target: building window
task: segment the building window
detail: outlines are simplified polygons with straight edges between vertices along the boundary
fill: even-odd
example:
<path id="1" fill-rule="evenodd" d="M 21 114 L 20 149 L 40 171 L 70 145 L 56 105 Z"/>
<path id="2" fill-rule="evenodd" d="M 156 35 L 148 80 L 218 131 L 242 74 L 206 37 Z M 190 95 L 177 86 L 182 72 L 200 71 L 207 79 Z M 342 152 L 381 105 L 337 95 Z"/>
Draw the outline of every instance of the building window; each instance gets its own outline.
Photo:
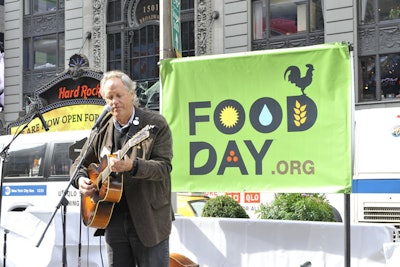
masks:
<path id="1" fill-rule="evenodd" d="M 149 25 L 138 30 L 134 31 L 130 44 L 129 50 L 130 52 L 130 56 L 129 60 L 132 64 L 131 72 L 131 76 L 136 80 L 140 82 L 147 82 L 154 83 L 159 77 L 159 70 L 158 66 L 159 56 L 159 25 Z"/>
<path id="2" fill-rule="evenodd" d="M 37 89 L 46 84 L 51 77 L 64 70 L 65 66 L 65 60 L 64 9 L 64 0 L 24 0 L 23 35 L 23 67 L 24 71 L 23 84 L 23 88 L 24 96 L 29 96 Z"/>
<path id="3" fill-rule="evenodd" d="M 182 11 L 187 10 L 193 10 L 194 6 L 194 0 L 181 0 L 181 9 Z"/>
<path id="4" fill-rule="evenodd" d="M 122 68 L 122 38 L 121 33 L 109 33 L 107 37 L 107 60 L 108 58 L 107 69 L 110 70 L 121 70 Z"/>
<path id="5" fill-rule="evenodd" d="M 400 53 L 396 54 L 388 54 L 376 56 L 369 56 L 360 58 L 362 89 L 360 101 L 371 101 L 379 99 L 382 100 L 392 100 L 400 98 L 400 86 L 399 82 L 400 70 Z M 378 60 L 379 64 L 375 64 Z M 377 80 L 377 76 L 381 78 Z M 376 89 L 380 87 L 380 90 Z"/>
<path id="6" fill-rule="evenodd" d="M 253 39 L 257 40 L 266 38 L 267 36 L 266 31 L 267 33 L 266 17 L 267 19 L 266 10 L 266 0 L 259 0 L 253 2 L 253 8 L 252 12 L 253 16 Z"/>
<path id="7" fill-rule="evenodd" d="M 360 89 L 358 95 L 358 102 L 381 101 L 391 101 L 400 99 L 400 86 L 399 82 L 400 74 L 400 45 L 393 41 L 400 39 L 400 30 L 397 28 L 400 21 L 400 5 L 398 0 L 365 0 L 359 2 L 358 10 L 359 14 L 359 20 L 358 33 L 360 37 L 359 44 Z"/>
<path id="8" fill-rule="evenodd" d="M 374 23 L 377 21 L 386 21 L 391 20 L 400 19 L 400 4 L 398 0 L 382 0 L 378 1 L 374 0 L 364 0 L 359 2 L 359 7 L 360 13 L 359 20 L 360 24 L 365 24 Z"/>
<path id="9" fill-rule="evenodd" d="M 321 0 L 312 0 L 297 2 L 290 0 L 283 1 L 281 0 L 257 0 L 252 2 L 253 34 L 253 40 L 257 40 L 279 36 L 286 36 L 301 33 L 305 33 L 317 31 L 323 31 L 324 27 L 324 23 L 322 13 L 322 7 Z"/>
<path id="10" fill-rule="evenodd" d="M 49 12 L 53 12 L 58 10 L 60 9 L 64 9 L 64 0 L 24 0 L 24 15 L 40 14 Z"/>
<path id="11" fill-rule="evenodd" d="M 191 56 L 195 56 L 195 35 L 194 30 L 195 32 L 194 25 L 194 0 L 181 0 L 181 34 L 182 52 L 182 56 L 185 57 Z"/>
<path id="12" fill-rule="evenodd" d="M 361 74 L 361 79 L 363 80 L 362 91 L 362 100 L 375 100 L 376 98 L 376 77 L 375 60 L 375 56 L 368 56 L 370 57 L 366 57 L 360 58 Z"/>
<path id="13" fill-rule="evenodd" d="M 182 49 L 182 57 L 195 56 L 195 45 L 194 26 L 194 21 L 188 21 L 186 22 L 182 21 L 181 26 Z"/>
<path id="14" fill-rule="evenodd" d="M 116 22 L 120 22 L 122 19 L 122 9 L 121 0 L 110 0 L 108 1 L 107 10 L 107 22 L 109 23 Z"/>
<path id="15" fill-rule="evenodd" d="M 383 21 L 387 20 L 398 19 L 400 14 L 399 0 L 383 0 L 379 1 L 378 2 L 378 7 L 379 21 Z"/>
<path id="16" fill-rule="evenodd" d="M 24 70 L 34 70 L 50 68 L 63 67 L 64 65 L 64 33 L 60 33 L 58 34 L 53 34 L 49 35 L 37 36 L 29 38 L 25 38 L 24 43 L 24 54 L 26 55 L 24 58 Z M 32 51 L 29 51 L 31 47 Z"/>
<path id="17" fill-rule="evenodd" d="M 148 21 L 139 25 L 130 26 L 129 21 L 133 19 L 126 16 L 134 15 L 136 0 L 125 1 L 117 0 L 109 0 L 107 4 L 107 70 L 119 69 L 124 71 L 137 81 L 138 85 L 145 84 L 150 87 L 159 80 L 159 67 L 158 67 L 160 47 L 159 28 L 159 21 Z M 194 0 L 181 0 L 181 24 L 182 56 L 194 56 L 195 52 L 194 37 Z M 132 7 L 131 11 L 127 10 Z"/>

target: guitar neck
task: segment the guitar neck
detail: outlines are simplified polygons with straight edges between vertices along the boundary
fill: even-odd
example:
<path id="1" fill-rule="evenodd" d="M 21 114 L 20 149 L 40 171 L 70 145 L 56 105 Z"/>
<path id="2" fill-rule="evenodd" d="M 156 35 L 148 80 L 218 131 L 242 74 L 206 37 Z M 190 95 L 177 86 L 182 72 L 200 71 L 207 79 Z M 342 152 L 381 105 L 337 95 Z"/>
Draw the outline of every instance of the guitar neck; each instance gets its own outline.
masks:
<path id="1" fill-rule="evenodd" d="M 146 139 L 150 136 L 150 129 L 152 129 L 155 127 L 152 125 L 147 125 L 138 132 L 130 139 L 128 141 L 121 149 L 114 153 L 110 155 L 107 155 L 107 166 L 98 176 L 96 180 L 98 185 L 100 181 L 104 182 L 109 176 L 112 172 L 109 166 L 108 161 L 109 157 L 117 157 L 118 159 L 122 159 L 128 152 L 132 147 L 136 146 Z"/>
<path id="2" fill-rule="evenodd" d="M 131 147 L 131 145 L 130 147 L 128 143 L 124 145 L 120 150 L 115 153 L 117 153 L 117 157 L 120 159 L 125 156 Z"/>
<path id="3" fill-rule="evenodd" d="M 125 146 L 116 152 L 110 155 L 107 155 L 106 158 L 107 162 L 107 166 L 99 175 L 97 179 L 99 183 L 99 181 L 104 182 L 109 177 L 112 172 L 109 166 L 109 158 L 115 158 L 122 159 L 126 154 L 129 150 L 131 148 L 128 143 Z"/>

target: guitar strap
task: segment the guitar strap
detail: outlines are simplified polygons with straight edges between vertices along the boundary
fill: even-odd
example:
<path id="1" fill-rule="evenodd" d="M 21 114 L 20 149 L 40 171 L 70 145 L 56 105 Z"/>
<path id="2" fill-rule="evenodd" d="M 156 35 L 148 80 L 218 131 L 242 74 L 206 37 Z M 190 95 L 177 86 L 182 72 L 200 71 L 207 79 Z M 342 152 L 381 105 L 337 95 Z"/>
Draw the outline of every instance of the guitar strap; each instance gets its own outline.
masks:
<path id="1" fill-rule="evenodd" d="M 135 108 L 135 116 L 133 122 L 132 122 L 126 135 L 127 136 L 126 140 L 129 140 L 140 130 L 139 127 L 141 125 L 140 120 L 142 114 L 142 110 L 139 108 Z M 137 151 L 137 157 L 142 157 L 142 153 L 141 149 L 138 148 Z"/>

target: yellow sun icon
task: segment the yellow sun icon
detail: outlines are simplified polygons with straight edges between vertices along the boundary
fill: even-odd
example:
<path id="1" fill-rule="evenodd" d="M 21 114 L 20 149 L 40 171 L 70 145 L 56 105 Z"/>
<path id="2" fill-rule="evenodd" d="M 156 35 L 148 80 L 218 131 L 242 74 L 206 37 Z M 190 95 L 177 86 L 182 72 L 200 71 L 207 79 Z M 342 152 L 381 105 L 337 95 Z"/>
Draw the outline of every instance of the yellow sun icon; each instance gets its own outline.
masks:
<path id="1" fill-rule="evenodd" d="M 231 106 L 228 106 L 221 110 L 220 117 L 220 121 L 222 125 L 228 128 L 231 128 L 237 124 L 239 118 L 237 109 Z"/>

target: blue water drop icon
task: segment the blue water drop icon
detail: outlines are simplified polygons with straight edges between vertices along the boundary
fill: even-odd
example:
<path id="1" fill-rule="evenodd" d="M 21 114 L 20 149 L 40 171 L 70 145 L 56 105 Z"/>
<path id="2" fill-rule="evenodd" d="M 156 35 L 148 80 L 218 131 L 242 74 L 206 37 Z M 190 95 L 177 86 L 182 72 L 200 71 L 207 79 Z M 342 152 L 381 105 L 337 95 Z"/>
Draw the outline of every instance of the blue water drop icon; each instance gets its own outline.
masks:
<path id="1" fill-rule="evenodd" d="M 267 126 L 271 124 L 273 119 L 270 111 L 267 106 L 268 105 L 264 105 L 264 106 L 261 112 L 260 111 L 259 120 L 260 124 L 264 126 Z"/>

